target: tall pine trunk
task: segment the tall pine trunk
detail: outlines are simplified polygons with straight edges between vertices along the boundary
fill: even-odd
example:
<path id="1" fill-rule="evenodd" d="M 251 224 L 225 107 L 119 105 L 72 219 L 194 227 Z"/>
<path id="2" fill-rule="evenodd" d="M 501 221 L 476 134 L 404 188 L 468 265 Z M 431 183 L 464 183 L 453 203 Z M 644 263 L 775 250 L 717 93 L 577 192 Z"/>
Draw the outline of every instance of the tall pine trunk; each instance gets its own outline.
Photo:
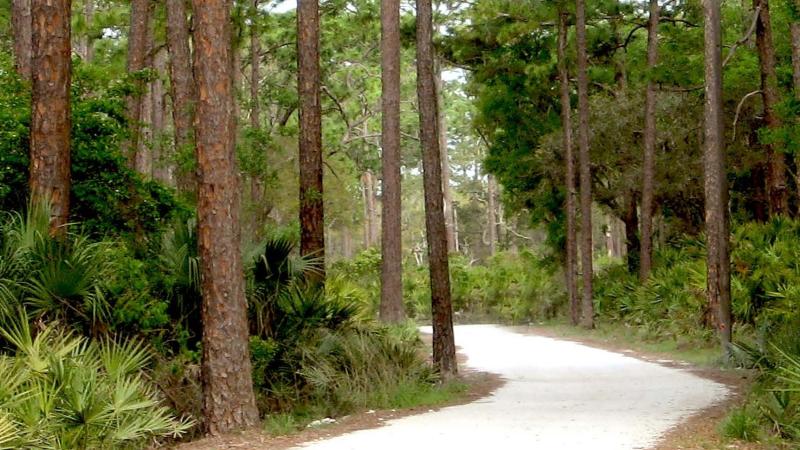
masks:
<path id="1" fill-rule="evenodd" d="M 15 67 L 20 76 L 25 80 L 30 81 L 31 77 L 32 51 L 32 31 L 31 0 L 13 0 L 11 14 Z"/>
<path id="2" fill-rule="evenodd" d="M 382 230 L 381 246 L 382 250 L 380 318 L 383 322 L 396 323 L 405 319 L 402 290 L 402 237 L 401 208 L 401 129 L 400 119 L 401 73 L 400 0 L 381 0 L 381 18 L 382 36 L 381 40 L 382 100 Z"/>
<path id="3" fill-rule="evenodd" d="M 133 73 L 146 69 L 148 62 L 148 54 L 150 50 L 152 39 L 152 32 L 151 23 L 153 8 L 152 0 L 131 0 L 130 24 L 128 40 L 127 69 L 128 73 Z M 142 163 L 137 164 L 137 158 L 142 145 L 142 140 L 143 104 L 147 93 L 146 84 L 141 80 L 135 80 L 134 85 L 134 92 L 128 97 L 127 108 L 130 132 L 130 138 L 127 144 L 128 163 L 131 168 L 136 168 Z"/>
<path id="4" fill-rule="evenodd" d="M 754 9 L 758 11 L 758 16 L 756 28 L 756 41 L 760 63 L 761 89 L 763 100 L 766 126 L 771 130 L 776 130 L 782 127 L 782 121 L 775 109 L 779 101 L 775 51 L 773 43 L 770 17 L 769 0 L 754 0 Z M 770 216 L 788 214 L 787 168 L 784 153 L 774 144 L 767 144 L 767 187 L 769 200 Z"/>
<path id="5" fill-rule="evenodd" d="M 250 82 L 250 124 L 253 130 L 259 130 L 261 117 L 260 110 L 259 96 L 260 76 L 260 64 L 261 60 L 260 55 L 261 51 L 260 40 L 260 29 L 258 20 L 259 16 L 258 12 L 259 0 L 252 0 L 251 9 L 250 40 L 250 63 L 251 67 Z"/>
<path id="6" fill-rule="evenodd" d="M 592 225 L 591 209 L 592 203 L 590 157 L 589 140 L 589 105 L 588 92 L 586 20 L 585 0 L 576 0 L 576 31 L 578 76 L 579 156 L 580 198 L 581 222 L 581 265 L 583 286 L 582 287 L 582 310 L 581 325 L 587 328 L 594 328 L 594 321 L 593 290 L 592 283 L 593 272 Z"/>
<path id="7" fill-rule="evenodd" d="M 575 164 L 575 156 L 573 152 L 573 144 L 569 72 L 566 59 L 568 27 L 567 23 L 569 16 L 565 11 L 559 10 L 558 49 L 557 51 L 561 101 L 561 111 L 565 168 L 565 184 L 566 198 L 565 202 L 566 216 L 566 261 L 565 274 L 570 310 L 570 317 L 573 325 L 578 325 L 580 320 L 580 305 L 578 297 L 577 274 L 576 190 L 575 181 L 576 177 Z"/>
<path id="8" fill-rule="evenodd" d="M 653 239 L 653 220 L 656 171 L 655 167 L 657 136 L 656 110 L 657 106 L 657 87 L 653 78 L 655 68 L 658 62 L 658 31 L 660 16 L 660 8 L 657 0 L 649 0 L 649 9 L 648 36 L 647 57 L 648 79 L 645 95 L 644 154 L 642 172 L 643 181 L 642 188 L 640 268 L 640 279 L 645 282 L 649 277 L 652 267 Z"/>
<path id="9" fill-rule="evenodd" d="M 494 256 L 497 250 L 498 234 L 498 219 L 497 215 L 498 211 L 497 204 L 497 183 L 493 175 L 488 175 L 487 190 L 487 195 L 488 199 L 487 204 L 488 243 L 490 256 Z"/>
<path id="10" fill-rule="evenodd" d="M 185 0 L 166 0 L 166 9 L 167 43 L 169 54 L 169 67 L 173 122 L 175 151 L 179 153 L 185 152 L 194 145 L 194 120 L 196 93 L 194 75 L 191 69 L 190 39 Z M 177 185 L 183 192 L 194 192 L 196 188 L 196 182 L 194 170 L 179 170 L 177 177 Z"/>
<path id="11" fill-rule="evenodd" d="M 317 0 L 299 0 L 297 9 L 298 47 L 298 86 L 300 127 L 299 142 L 301 253 L 324 259 L 323 169 L 321 127 L 319 36 L 319 5 Z M 320 280 L 324 281 L 323 274 Z"/>
<path id="12" fill-rule="evenodd" d="M 94 57 L 94 43 L 91 34 L 91 29 L 94 13 L 94 0 L 83 0 L 82 16 L 86 29 L 82 35 L 78 38 L 77 52 L 84 62 L 91 63 Z"/>
<path id="13" fill-rule="evenodd" d="M 30 180 L 31 198 L 34 203 L 49 202 L 51 215 L 50 228 L 52 234 L 64 234 L 64 225 L 68 224 L 70 201 L 70 142 L 71 120 L 70 107 L 71 51 L 70 33 L 71 1 L 67 0 L 32 1 L 31 16 L 32 57 L 31 64 L 32 86 L 30 148 Z"/>
<path id="14" fill-rule="evenodd" d="M 420 127 L 420 140 L 422 148 L 424 196 L 432 301 L 433 347 L 433 364 L 444 378 L 450 378 L 457 373 L 452 315 L 447 238 L 444 215 L 442 175 L 442 163 L 440 149 L 438 112 L 433 42 L 432 8 L 431 0 L 417 0 L 417 27 L 416 32 L 417 54 L 417 87 Z"/>
<path id="15" fill-rule="evenodd" d="M 201 273 L 203 336 L 203 389 L 205 425 L 209 434 L 215 435 L 255 425 L 259 419 L 252 383 L 243 267 L 240 252 L 239 189 L 235 150 L 235 122 L 232 112 L 232 87 L 230 69 L 230 46 L 219 44 L 230 42 L 230 3 L 193 0 L 194 21 L 195 25 L 193 65 L 198 87 L 197 117 L 202 126 L 197 129 L 196 147 L 199 173 L 198 200 L 198 239 Z"/>
<path id="16" fill-rule="evenodd" d="M 459 247 L 456 222 L 452 196 L 452 191 L 450 185 L 450 176 L 449 153 L 447 134 L 447 120 L 444 108 L 445 95 L 444 88 L 444 82 L 442 76 L 442 62 L 441 57 L 435 56 L 435 62 L 436 82 L 435 86 L 437 98 L 439 106 L 437 113 L 438 121 L 438 131 L 439 145 L 442 163 L 442 186 L 443 194 L 445 223 L 448 246 L 448 251 L 452 253 L 459 251 Z"/>
<path id="17" fill-rule="evenodd" d="M 709 308 L 719 335 L 724 353 L 727 354 L 731 340 L 730 274 L 728 247 L 727 201 L 728 197 L 725 164 L 724 119 L 722 97 L 721 20 L 721 0 L 704 0 L 703 4 L 705 23 L 705 68 L 704 147 L 705 207 L 707 243 L 707 291 Z"/>

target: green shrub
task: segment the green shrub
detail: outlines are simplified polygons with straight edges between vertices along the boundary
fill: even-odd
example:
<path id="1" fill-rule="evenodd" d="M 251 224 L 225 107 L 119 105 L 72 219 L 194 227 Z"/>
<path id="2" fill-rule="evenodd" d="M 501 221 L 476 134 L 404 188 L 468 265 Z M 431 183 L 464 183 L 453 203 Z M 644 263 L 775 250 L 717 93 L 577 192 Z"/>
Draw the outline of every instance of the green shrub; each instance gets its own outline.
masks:
<path id="1" fill-rule="evenodd" d="M 729 438 L 738 439 L 750 442 L 758 440 L 761 430 L 761 426 L 757 412 L 748 407 L 743 407 L 735 409 L 729 413 L 721 425 L 721 431 L 724 436 Z"/>
<path id="2" fill-rule="evenodd" d="M 0 356 L 0 446 L 7 448 L 50 448 L 73 449 L 108 448 L 146 448 L 154 439 L 179 437 L 193 426 L 192 421 L 177 419 L 161 404 L 161 400 L 142 374 L 150 358 L 143 346 L 134 342 L 92 341 L 63 332 L 51 325 L 32 335 L 26 315 L 6 325 L 0 331 L 9 345 L 9 351 Z"/>

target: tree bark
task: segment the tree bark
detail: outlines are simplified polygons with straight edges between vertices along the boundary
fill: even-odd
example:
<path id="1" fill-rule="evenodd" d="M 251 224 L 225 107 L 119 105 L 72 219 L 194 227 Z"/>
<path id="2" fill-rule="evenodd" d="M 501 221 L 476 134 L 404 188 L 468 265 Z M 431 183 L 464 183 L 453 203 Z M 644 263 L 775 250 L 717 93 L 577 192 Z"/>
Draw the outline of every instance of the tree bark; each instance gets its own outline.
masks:
<path id="1" fill-rule="evenodd" d="M 312 255 L 318 258 L 324 258 L 323 164 L 322 155 L 320 85 L 319 36 L 319 3 L 315 0 L 299 0 L 297 11 L 298 44 L 298 84 L 300 127 L 299 145 L 301 250 L 301 255 Z M 320 281 L 324 281 L 323 274 Z"/>
<path id="2" fill-rule="evenodd" d="M 260 129 L 260 111 L 259 96 L 260 74 L 260 57 L 261 49 L 259 35 L 258 12 L 259 0 L 252 0 L 252 6 L 250 32 L 250 63 L 251 67 L 250 88 L 250 125 L 255 130 Z"/>
<path id="3" fill-rule="evenodd" d="M 189 28 L 185 0 L 166 0 L 167 32 L 167 44 L 170 57 L 169 62 L 170 83 L 174 132 L 175 151 L 180 153 L 192 147 L 194 143 L 194 121 L 196 96 L 194 75 L 191 69 L 191 56 L 189 42 Z M 196 192 L 196 177 L 194 172 L 185 173 L 180 171 L 177 178 L 178 187 L 185 192 Z"/>
<path id="4" fill-rule="evenodd" d="M 589 109 L 588 90 L 586 21 L 585 0 L 576 0 L 576 30 L 578 75 L 579 157 L 580 199 L 581 221 L 581 262 L 583 286 L 582 295 L 582 310 L 581 325 L 587 328 L 594 328 L 593 288 L 592 283 L 593 272 L 592 225 L 591 209 L 592 201 L 589 138 Z"/>
<path id="5" fill-rule="evenodd" d="M 149 0 L 131 0 L 130 23 L 128 42 L 127 67 L 128 73 L 135 73 L 148 67 L 148 53 L 151 47 L 152 37 L 151 18 L 153 10 L 153 3 Z M 137 168 L 137 157 L 141 147 L 141 134 L 144 108 L 143 103 L 146 96 L 146 83 L 141 80 L 134 80 L 134 91 L 127 99 L 128 118 L 130 122 L 130 138 L 128 144 L 128 161 L 131 168 Z"/>
<path id="6" fill-rule="evenodd" d="M 27 81 L 31 81 L 32 47 L 32 31 L 31 0 L 13 0 L 11 15 L 15 62 L 15 67 L 21 78 Z"/>
<path id="7" fill-rule="evenodd" d="M 779 129 L 783 123 L 775 109 L 780 100 L 778 92 L 775 51 L 773 43 L 768 0 L 754 0 L 754 9 L 759 13 L 756 25 L 756 41 L 760 63 L 761 89 L 763 100 L 766 126 L 771 130 Z M 788 204 L 787 171 L 785 157 L 776 144 L 767 144 L 767 181 L 770 211 L 771 216 L 788 214 Z"/>
<path id="8" fill-rule="evenodd" d="M 255 425 L 259 420 L 252 383 L 248 343 L 247 307 L 245 296 L 243 267 L 240 250 L 239 190 L 235 150 L 235 123 L 232 113 L 232 87 L 230 69 L 230 46 L 219 44 L 230 42 L 230 1 L 208 2 L 204 0 L 192 0 L 195 24 L 193 65 L 198 87 L 197 120 L 204 125 L 197 128 L 197 154 L 199 173 L 198 200 L 198 238 L 201 273 L 203 336 L 203 388 L 205 425 L 208 433 L 215 435 Z"/>
<path id="9" fill-rule="evenodd" d="M 67 0 L 40 1 L 34 0 L 31 5 L 31 47 L 32 51 L 31 68 L 32 81 L 29 185 L 33 203 L 50 202 L 50 230 L 52 235 L 62 235 L 65 231 L 64 226 L 68 223 L 70 202 L 70 140 L 71 124 L 70 101 L 71 65 L 71 2 Z"/>
<path id="10" fill-rule="evenodd" d="M 87 29 L 84 32 L 78 41 L 78 53 L 79 55 L 85 63 L 91 63 L 94 57 L 94 49 L 93 40 L 90 32 L 94 14 L 94 0 L 84 0 L 82 12 L 83 20 Z"/>
<path id="11" fill-rule="evenodd" d="M 371 170 L 367 170 L 362 176 L 362 190 L 364 205 L 364 213 L 365 217 L 364 226 L 364 244 L 365 248 L 371 248 L 377 244 L 378 237 L 376 196 L 375 192 L 376 188 L 376 182 L 375 177 Z"/>
<path id="12" fill-rule="evenodd" d="M 497 229 L 498 225 L 497 210 L 497 182 L 492 174 L 488 175 L 487 210 L 488 240 L 489 253 L 492 257 L 497 251 L 498 234 Z"/>
<path id="13" fill-rule="evenodd" d="M 423 155 L 423 177 L 426 221 L 432 302 L 433 348 L 433 364 L 445 379 L 452 377 L 457 373 L 453 327 L 447 239 L 444 215 L 442 173 L 442 163 L 440 149 L 438 112 L 433 42 L 432 8 L 431 0 L 417 0 L 417 27 L 416 31 L 417 53 L 417 87 L 420 127 L 420 139 Z"/>
<path id="14" fill-rule="evenodd" d="M 639 271 L 640 244 L 639 233 L 639 220 L 637 206 L 636 196 L 635 192 L 630 192 L 625 195 L 625 211 L 623 217 L 623 221 L 625 225 L 625 233 L 626 255 L 628 270 L 632 275 Z"/>
<path id="15" fill-rule="evenodd" d="M 708 287 L 707 291 L 709 308 L 712 312 L 724 353 L 728 354 L 731 341 L 730 266 L 728 250 L 727 187 L 725 163 L 724 122 L 722 98 L 721 21 L 721 0 L 704 0 L 703 4 L 705 23 L 705 102 L 704 111 L 705 121 L 704 130 L 705 210 L 706 219 Z"/>
<path id="16" fill-rule="evenodd" d="M 657 136 L 656 112 L 657 104 L 657 87 L 653 77 L 655 68 L 658 62 L 658 31 L 660 16 L 660 7 L 657 0 L 649 0 L 649 9 L 648 38 L 647 56 L 648 78 L 645 97 L 644 155 L 642 173 L 643 180 L 642 189 L 641 230 L 640 277 L 642 282 L 647 280 L 652 269 L 653 235 L 653 221 L 655 186 L 655 167 Z"/>
<path id="17" fill-rule="evenodd" d="M 153 177 L 157 180 L 166 185 L 170 186 L 174 184 L 174 165 L 172 155 L 169 146 L 165 144 L 166 109 L 165 100 L 165 89 L 163 79 L 167 71 L 167 62 L 168 56 L 167 52 L 162 49 L 154 55 L 154 61 L 153 66 L 157 77 L 151 85 L 151 104 L 152 110 L 150 123 L 152 128 L 153 148 Z"/>
<path id="18" fill-rule="evenodd" d="M 400 119 L 401 73 L 400 0 L 381 0 L 381 24 L 382 112 L 382 234 L 381 245 L 382 251 L 380 319 L 385 322 L 393 323 L 402 322 L 405 318 L 402 288 L 402 269 L 401 174 L 401 123 Z"/>
<path id="19" fill-rule="evenodd" d="M 558 49 L 557 51 L 561 101 L 561 112 L 565 166 L 565 184 L 566 198 L 565 202 L 566 216 L 566 261 L 565 274 L 570 310 L 570 317 L 573 325 L 578 325 L 580 320 L 580 305 L 578 297 L 577 274 L 577 242 L 576 217 L 575 156 L 573 152 L 573 143 L 569 73 L 566 58 L 566 54 L 568 42 L 568 13 L 559 10 Z"/>
<path id="20" fill-rule="evenodd" d="M 444 207 L 445 223 L 448 246 L 448 251 L 452 253 L 459 251 L 459 246 L 456 229 L 455 217 L 450 179 L 449 150 L 447 136 L 447 120 L 444 105 L 445 97 L 441 57 L 435 57 L 436 82 L 435 87 L 439 107 L 437 112 L 439 145 L 442 162 L 442 186 L 444 198 Z"/>
<path id="21" fill-rule="evenodd" d="M 793 84 L 794 95 L 796 100 L 800 101 L 800 19 L 796 16 L 790 26 Z M 798 206 L 798 211 L 800 211 L 800 155 L 796 155 L 795 158 L 795 183 Z M 800 4 L 795 0 L 794 6 L 796 15 L 800 14 Z M 800 212 L 797 213 L 800 217 Z"/>

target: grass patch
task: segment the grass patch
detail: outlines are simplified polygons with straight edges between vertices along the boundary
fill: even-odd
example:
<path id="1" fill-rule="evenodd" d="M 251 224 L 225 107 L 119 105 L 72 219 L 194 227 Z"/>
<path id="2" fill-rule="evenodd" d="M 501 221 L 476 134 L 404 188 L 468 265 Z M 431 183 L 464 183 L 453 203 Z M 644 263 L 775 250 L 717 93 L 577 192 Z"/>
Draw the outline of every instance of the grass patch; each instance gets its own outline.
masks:
<path id="1" fill-rule="evenodd" d="M 596 330 L 587 330 L 581 327 L 576 327 L 561 320 L 538 323 L 532 326 L 535 329 L 545 330 L 549 335 L 561 338 L 583 340 L 596 343 L 600 345 L 616 347 L 625 347 L 638 352 L 662 355 L 669 358 L 687 362 L 699 367 L 719 367 L 722 362 L 720 348 L 714 343 L 696 342 L 687 340 L 683 341 L 679 339 L 661 340 L 655 340 L 644 335 L 637 329 L 623 324 L 601 323 L 596 324 Z"/>
<path id="2" fill-rule="evenodd" d="M 727 438 L 736 439 L 748 442 L 754 442 L 758 440 L 761 434 L 761 425 L 757 411 L 746 406 L 732 410 L 720 425 L 720 433 Z"/>

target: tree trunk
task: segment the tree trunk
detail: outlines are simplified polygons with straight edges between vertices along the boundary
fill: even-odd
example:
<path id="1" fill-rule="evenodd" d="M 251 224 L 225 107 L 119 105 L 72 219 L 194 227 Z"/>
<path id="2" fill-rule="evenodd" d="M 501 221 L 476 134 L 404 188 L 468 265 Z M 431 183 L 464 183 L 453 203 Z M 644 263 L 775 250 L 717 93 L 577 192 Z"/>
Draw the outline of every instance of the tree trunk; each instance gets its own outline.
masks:
<path id="1" fill-rule="evenodd" d="M 145 69 L 148 65 L 148 53 L 151 47 L 152 39 L 151 17 L 153 10 L 153 3 L 149 0 L 131 0 L 130 23 L 128 42 L 127 67 L 128 73 L 134 73 Z M 130 139 L 128 143 L 128 160 L 130 168 L 137 168 L 137 159 L 141 146 L 141 124 L 143 120 L 143 103 L 146 96 L 146 83 L 137 79 L 134 83 L 134 91 L 128 98 L 127 102 L 128 118 L 130 122 Z"/>
<path id="2" fill-rule="evenodd" d="M 580 320 L 580 305 L 578 297 L 577 274 L 577 246 L 576 221 L 575 157 L 573 153 L 573 142 L 569 74 L 566 58 L 568 26 L 568 13 L 559 10 L 558 51 L 558 65 L 560 84 L 562 129 L 565 166 L 565 183 L 566 199 L 565 203 L 566 215 L 566 262 L 565 273 L 570 310 L 570 315 L 573 325 L 578 325 Z"/>
<path id="3" fill-rule="evenodd" d="M 727 188 L 725 162 L 724 123 L 722 95 L 721 28 L 721 0 L 703 0 L 705 24 L 705 120 L 704 151 L 706 231 L 707 237 L 708 303 L 718 331 L 724 353 L 728 354 L 731 339 L 730 264 L 728 250 L 727 199 Z"/>
<path id="4" fill-rule="evenodd" d="M 15 63 L 15 67 L 21 78 L 27 81 L 31 81 L 32 47 L 32 31 L 31 0 L 13 0 L 11 13 Z"/>
<path id="5" fill-rule="evenodd" d="M 70 195 L 70 143 L 71 121 L 70 107 L 71 51 L 70 32 L 71 2 L 67 0 L 48 1 L 33 1 L 31 11 L 31 44 L 32 54 L 31 65 L 32 85 L 29 184 L 33 203 L 50 202 L 50 230 L 52 235 L 63 234 L 69 217 Z"/>
<path id="6" fill-rule="evenodd" d="M 644 155 L 642 173 L 643 180 L 642 191 L 640 273 L 640 278 L 643 282 L 647 280 L 652 269 L 653 237 L 653 222 L 655 183 L 655 167 L 657 136 L 656 112 L 657 104 L 657 87 L 653 77 L 655 68 L 658 62 L 658 30 L 660 15 L 660 8 L 657 0 L 649 0 L 649 9 L 648 37 L 647 56 L 648 78 L 645 97 Z"/>
<path id="7" fill-rule="evenodd" d="M 364 212 L 365 216 L 364 227 L 364 244 L 365 248 L 370 248 L 376 245 L 378 237 L 376 196 L 375 192 L 376 188 L 376 181 L 374 175 L 371 170 L 367 170 L 362 176 L 362 190 L 364 205 Z"/>
<path id="8" fill-rule="evenodd" d="M 301 254 L 324 259 L 323 168 L 321 134 L 321 125 L 319 39 L 319 3 L 315 0 L 299 0 L 297 11 L 298 43 L 298 85 L 300 126 L 299 145 L 300 183 Z M 324 281 L 323 274 L 320 281 Z"/>
<path id="9" fill-rule="evenodd" d="M 497 211 L 497 185 L 494 176 L 490 174 L 488 177 L 488 191 L 487 195 L 488 199 L 487 213 L 488 239 L 489 253 L 492 257 L 497 251 L 498 234 L 497 231 L 498 224 Z"/>
<path id="10" fill-rule="evenodd" d="M 382 242 L 381 293 L 380 316 L 382 321 L 390 323 L 402 322 L 405 318 L 402 290 L 402 248 L 401 195 L 401 125 L 400 121 L 401 71 L 400 0 L 381 0 L 381 24 L 382 28 L 381 49 L 382 84 L 382 212 Z"/>
<path id="11" fill-rule="evenodd" d="M 592 226 L 591 207 L 592 203 L 589 134 L 589 113 L 587 59 L 586 21 L 585 0 L 576 0 L 576 30 L 578 75 L 579 157 L 581 228 L 581 262 L 583 283 L 581 324 L 585 327 L 590 329 L 594 327 L 594 313 L 592 279 L 593 275 L 592 252 Z"/>
<path id="12" fill-rule="evenodd" d="M 639 271 L 640 242 L 639 237 L 639 222 L 636 197 L 635 192 L 629 192 L 625 197 L 626 202 L 623 220 L 625 228 L 626 255 L 628 270 L 632 275 Z"/>
<path id="13" fill-rule="evenodd" d="M 205 126 L 197 128 L 197 155 L 199 172 L 198 201 L 198 238 L 201 273 L 203 335 L 203 388 L 205 425 L 209 434 L 215 435 L 255 425 L 259 420 L 252 383 L 248 341 L 247 307 L 244 288 L 244 277 L 240 249 L 239 192 L 235 150 L 235 122 L 232 116 L 232 87 L 230 69 L 230 46 L 219 44 L 230 42 L 230 3 L 193 0 L 195 28 L 194 39 L 194 70 L 200 95 L 197 104 L 197 121 Z"/>
<path id="14" fill-rule="evenodd" d="M 444 105 L 445 98 L 444 85 L 442 77 L 442 63 L 440 57 L 435 57 L 436 85 L 435 86 L 437 98 L 439 105 L 437 113 L 438 121 L 438 131 L 439 145 L 442 162 L 442 186 L 444 198 L 444 207 L 445 223 L 448 246 L 448 252 L 454 253 L 459 251 L 459 245 L 456 230 L 452 192 L 450 185 L 450 176 L 449 153 L 447 134 L 447 120 Z"/>
<path id="15" fill-rule="evenodd" d="M 796 15 L 791 24 L 791 48 L 792 62 L 793 84 L 794 95 L 796 100 L 800 101 L 800 20 Z M 795 186 L 797 191 L 798 211 L 798 216 L 800 216 L 800 155 L 795 155 Z M 798 11 L 794 14 L 800 14 L 800 6 L 795 2 L 795 7 Z"/>
<path id="16" fill-rule="evenodd" d="M 258 13 L 259 0 L 252 0 L 252 6 L 250 32 L 250 63 L 251 67 L 250 88 L 250 125 L 255 130 L 260 130 L 260 111 L 259 96 L 260 74 L 260 55 L 261 51 L 260 47 Z"/>
<path id="17" fill-rule="evenodd" d="M 174 132 L 175 152 L 181 153 L 192 147 L 194 143 L 194 115 L 196 95 L 194 75 L 191 69 L 191 57 L 189 43 L 189 29 L 187 17 L 185 0 L 166 0 L 167 32 L 167 44 L 170 57 L 169 62 L 171 95 Z M 185 192 L 194 192 L 196 188 L 196 177 L 194 172 L 190 171 L 186 173 L 180 171 L 177 178 L 178 187 Z"/>
<path id="18" fill-rule="evenodd" d="M 165 138 L 166 110 L 163 77 L 166 75 L 168 54 L 162 49 L 155 54 L 153 66 L 157 77 L 151 85 L 152 106 L 151 123 L 153 143 L 153 177 L 162 183 L 169 186 L 173 185 L 174 161 L 170 150 L 170 146 L 166 145 Z"/>
<path id="19" fill-rule="evenodd" d="M 94 0 L 84 0 L 83 5 L 82 14 L 86 29 L 78 41 L 78 54 L 85 63 L 91 63 L 93 59 L 94 55 L 93 39 L 90 33 L 94 14 Z"/>
<path id="20" fill-rule="evenodd" d="M 782 127 L 782 121 L 775 109 L 779 101 L 775 51 L 773 43 L 768 0 L 754 0 L 754 10 L 757 9 L 759 13 L 756 28 L 756 41 L 760 63 L 761 89 L 764 107 L 766 126 L 772 131 Z M 771 216 L 787 214 L 788 208 L 787 170 L 785 156 L 778 147 L 778 144 L 767 144 L 767 181 L 770 212 Z"/>
<path id="21" fill-rule="evenodd" d="M 420 138 L 423 154 L 423 177 L 426 221 L 432 302 L 433 348 L 433 364 L 444 378 L 453 377 L 457 372 L 452 316 L 447 237 L 445 224 L 443 199 L 442 166 L 439 137 L 436 87 L 436 77 L 434 63 L 432 12 L 431 0 L 417 0 L 417 27 L 416 31 L 417 53 L 417 87 L 420 127 Z"/>

